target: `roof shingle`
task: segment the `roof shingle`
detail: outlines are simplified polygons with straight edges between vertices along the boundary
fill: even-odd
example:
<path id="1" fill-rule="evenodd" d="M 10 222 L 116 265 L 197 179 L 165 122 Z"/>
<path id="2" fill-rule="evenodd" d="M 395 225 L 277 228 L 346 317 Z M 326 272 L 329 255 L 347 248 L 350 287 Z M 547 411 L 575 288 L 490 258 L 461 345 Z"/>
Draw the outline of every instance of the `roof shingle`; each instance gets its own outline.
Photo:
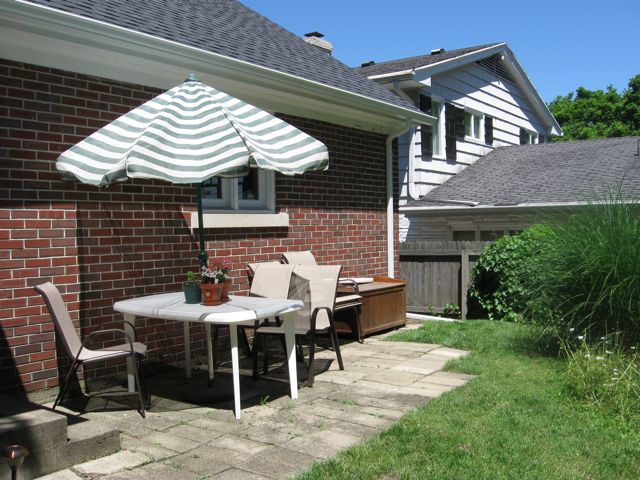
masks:
<path id="1" fill-rule="evenodd" d="M 640 159 L 637 155 L 639 137 L 616 138 L 563 142 L 498 148 L 493 151 L 420 199 L 409 203 L 409 207 L 452 206 L 451 201 L 475 202 L 484 206 L 500 206 L 533 203 L 560 203 L 589 201 L 606 194 L 610 187 L 630 198 L 640 198 Z"/>
<path id="2" fill-rule="evenodd" d="M 377 63 L 371 65 L 366 67 L 360 67 L 355 70 L 368 77 L 379 75 L 404 71 L 426 66 L 465 55 L 470 53 L 497 45 L 501 43 L 494 43 L 446 51 L 441 53 L 424 55 Z"/>
<path id="3" fill-rule="evenodd" d="M 363 79 L 361 75 L 328 54 L 306 43 L 300 38 L 235 0 L 170 1 L 164 0 L 26 0 L 31 3 L 41 5 L 151 35 L 258 65 L 341 89 L 353 93 L 408 109 L 418 111 L 414 106 L 375 82 Z"/>

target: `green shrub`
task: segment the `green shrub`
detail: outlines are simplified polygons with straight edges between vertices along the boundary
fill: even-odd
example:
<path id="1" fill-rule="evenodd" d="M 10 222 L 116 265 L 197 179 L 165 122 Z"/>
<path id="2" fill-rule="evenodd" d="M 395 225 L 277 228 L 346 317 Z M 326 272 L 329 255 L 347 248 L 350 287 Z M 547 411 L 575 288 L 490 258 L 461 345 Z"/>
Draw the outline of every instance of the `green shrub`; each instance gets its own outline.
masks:
<path id="1" fill-rule="evenodd" d="M 637 202 L 631 203 L 625 202 L 620 194 L 611 194 L 608 198 L 578 210 L 564 222 L 552 223 L 538 228 L 536 253 L 527 263 L 527 274 L 521 282 L 530 296 L 527 316 L 540 323 L 553 326 L 563 332 L 573 327 L 578 331 L 588 331 L 593 338 L 616 332 L 623 332 L 627 340 L 634 341 L 638 338 L 640 320 L 640 206 Z"/>
<path id="2" fill-rule="evenodd" d="M 472 272 L 473 278 L 469 292 L 470 300 L 476 300 L 488 318 L 494 320 L 517 321 L 527 305 L 530 297 L 527 287 L 523 283 L 528 267 L 527 259 L 532 256 L 536 246 L 538 227 L 533 227 L 520 234 L 505 236 L 486 247 L 476 262 Z"/>

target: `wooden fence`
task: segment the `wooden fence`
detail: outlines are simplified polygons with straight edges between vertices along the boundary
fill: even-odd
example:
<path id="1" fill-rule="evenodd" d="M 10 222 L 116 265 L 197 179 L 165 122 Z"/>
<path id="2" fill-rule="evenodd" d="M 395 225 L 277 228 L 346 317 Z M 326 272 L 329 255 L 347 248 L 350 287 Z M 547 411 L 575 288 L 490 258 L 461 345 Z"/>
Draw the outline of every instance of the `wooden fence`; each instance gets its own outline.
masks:
<path id="1" fill-rule="evenodd" d="M 459 306 L 462 319 L 466 319 L 468 311 L 467 298 L 467 292 L 471 277 L 471 271 L 475 262 L 482 251 L 490 242 L 470 241 L 426 241 L 402 243 L 400 247 L 400 264 L 401 278 L 407 281 L 407 311 L 419 313 L 443 313 L 447 304 Z"/>

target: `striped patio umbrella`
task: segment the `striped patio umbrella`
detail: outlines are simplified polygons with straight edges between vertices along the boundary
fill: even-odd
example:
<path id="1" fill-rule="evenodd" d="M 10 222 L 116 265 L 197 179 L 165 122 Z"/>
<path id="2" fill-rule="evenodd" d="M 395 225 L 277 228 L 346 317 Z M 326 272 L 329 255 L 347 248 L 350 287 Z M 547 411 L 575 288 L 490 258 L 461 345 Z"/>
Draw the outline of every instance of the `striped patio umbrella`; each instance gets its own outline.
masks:
<path id="1" fill-rule="evenodd" d="M 61 154 L 57 160 L 56 167 L 62 177 L 97 186 L 102 186 L 124 181 L 128 178 L 158 179 L 181 184 L 198 183 L 198 211 L 200 230 L 200 262 L 206 263 L 202 214 L 202 182 L 214 176 L 236 177 L 248 174 L 251 167 L 273 170 L 288 175 L 300 174 L 312 170 L 324 170 L 328 168 L 328 153 L 324 144 L 269 113 L 197 81 L 191 74 L 186 81 L 115 120 Z"/>

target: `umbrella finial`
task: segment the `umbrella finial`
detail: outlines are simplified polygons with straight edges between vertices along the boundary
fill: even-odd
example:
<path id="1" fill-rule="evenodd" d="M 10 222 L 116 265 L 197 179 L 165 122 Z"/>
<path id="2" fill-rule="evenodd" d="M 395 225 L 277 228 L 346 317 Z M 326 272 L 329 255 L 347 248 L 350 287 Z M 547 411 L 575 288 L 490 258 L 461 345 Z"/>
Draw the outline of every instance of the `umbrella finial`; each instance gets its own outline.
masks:
<path id="1" fill-rule="evenodd" d="M 198 80 L 195 74 L 193 73 L 189 73 L 189 74 L 185 81 L 188 82 L 197 82 Z"/>

